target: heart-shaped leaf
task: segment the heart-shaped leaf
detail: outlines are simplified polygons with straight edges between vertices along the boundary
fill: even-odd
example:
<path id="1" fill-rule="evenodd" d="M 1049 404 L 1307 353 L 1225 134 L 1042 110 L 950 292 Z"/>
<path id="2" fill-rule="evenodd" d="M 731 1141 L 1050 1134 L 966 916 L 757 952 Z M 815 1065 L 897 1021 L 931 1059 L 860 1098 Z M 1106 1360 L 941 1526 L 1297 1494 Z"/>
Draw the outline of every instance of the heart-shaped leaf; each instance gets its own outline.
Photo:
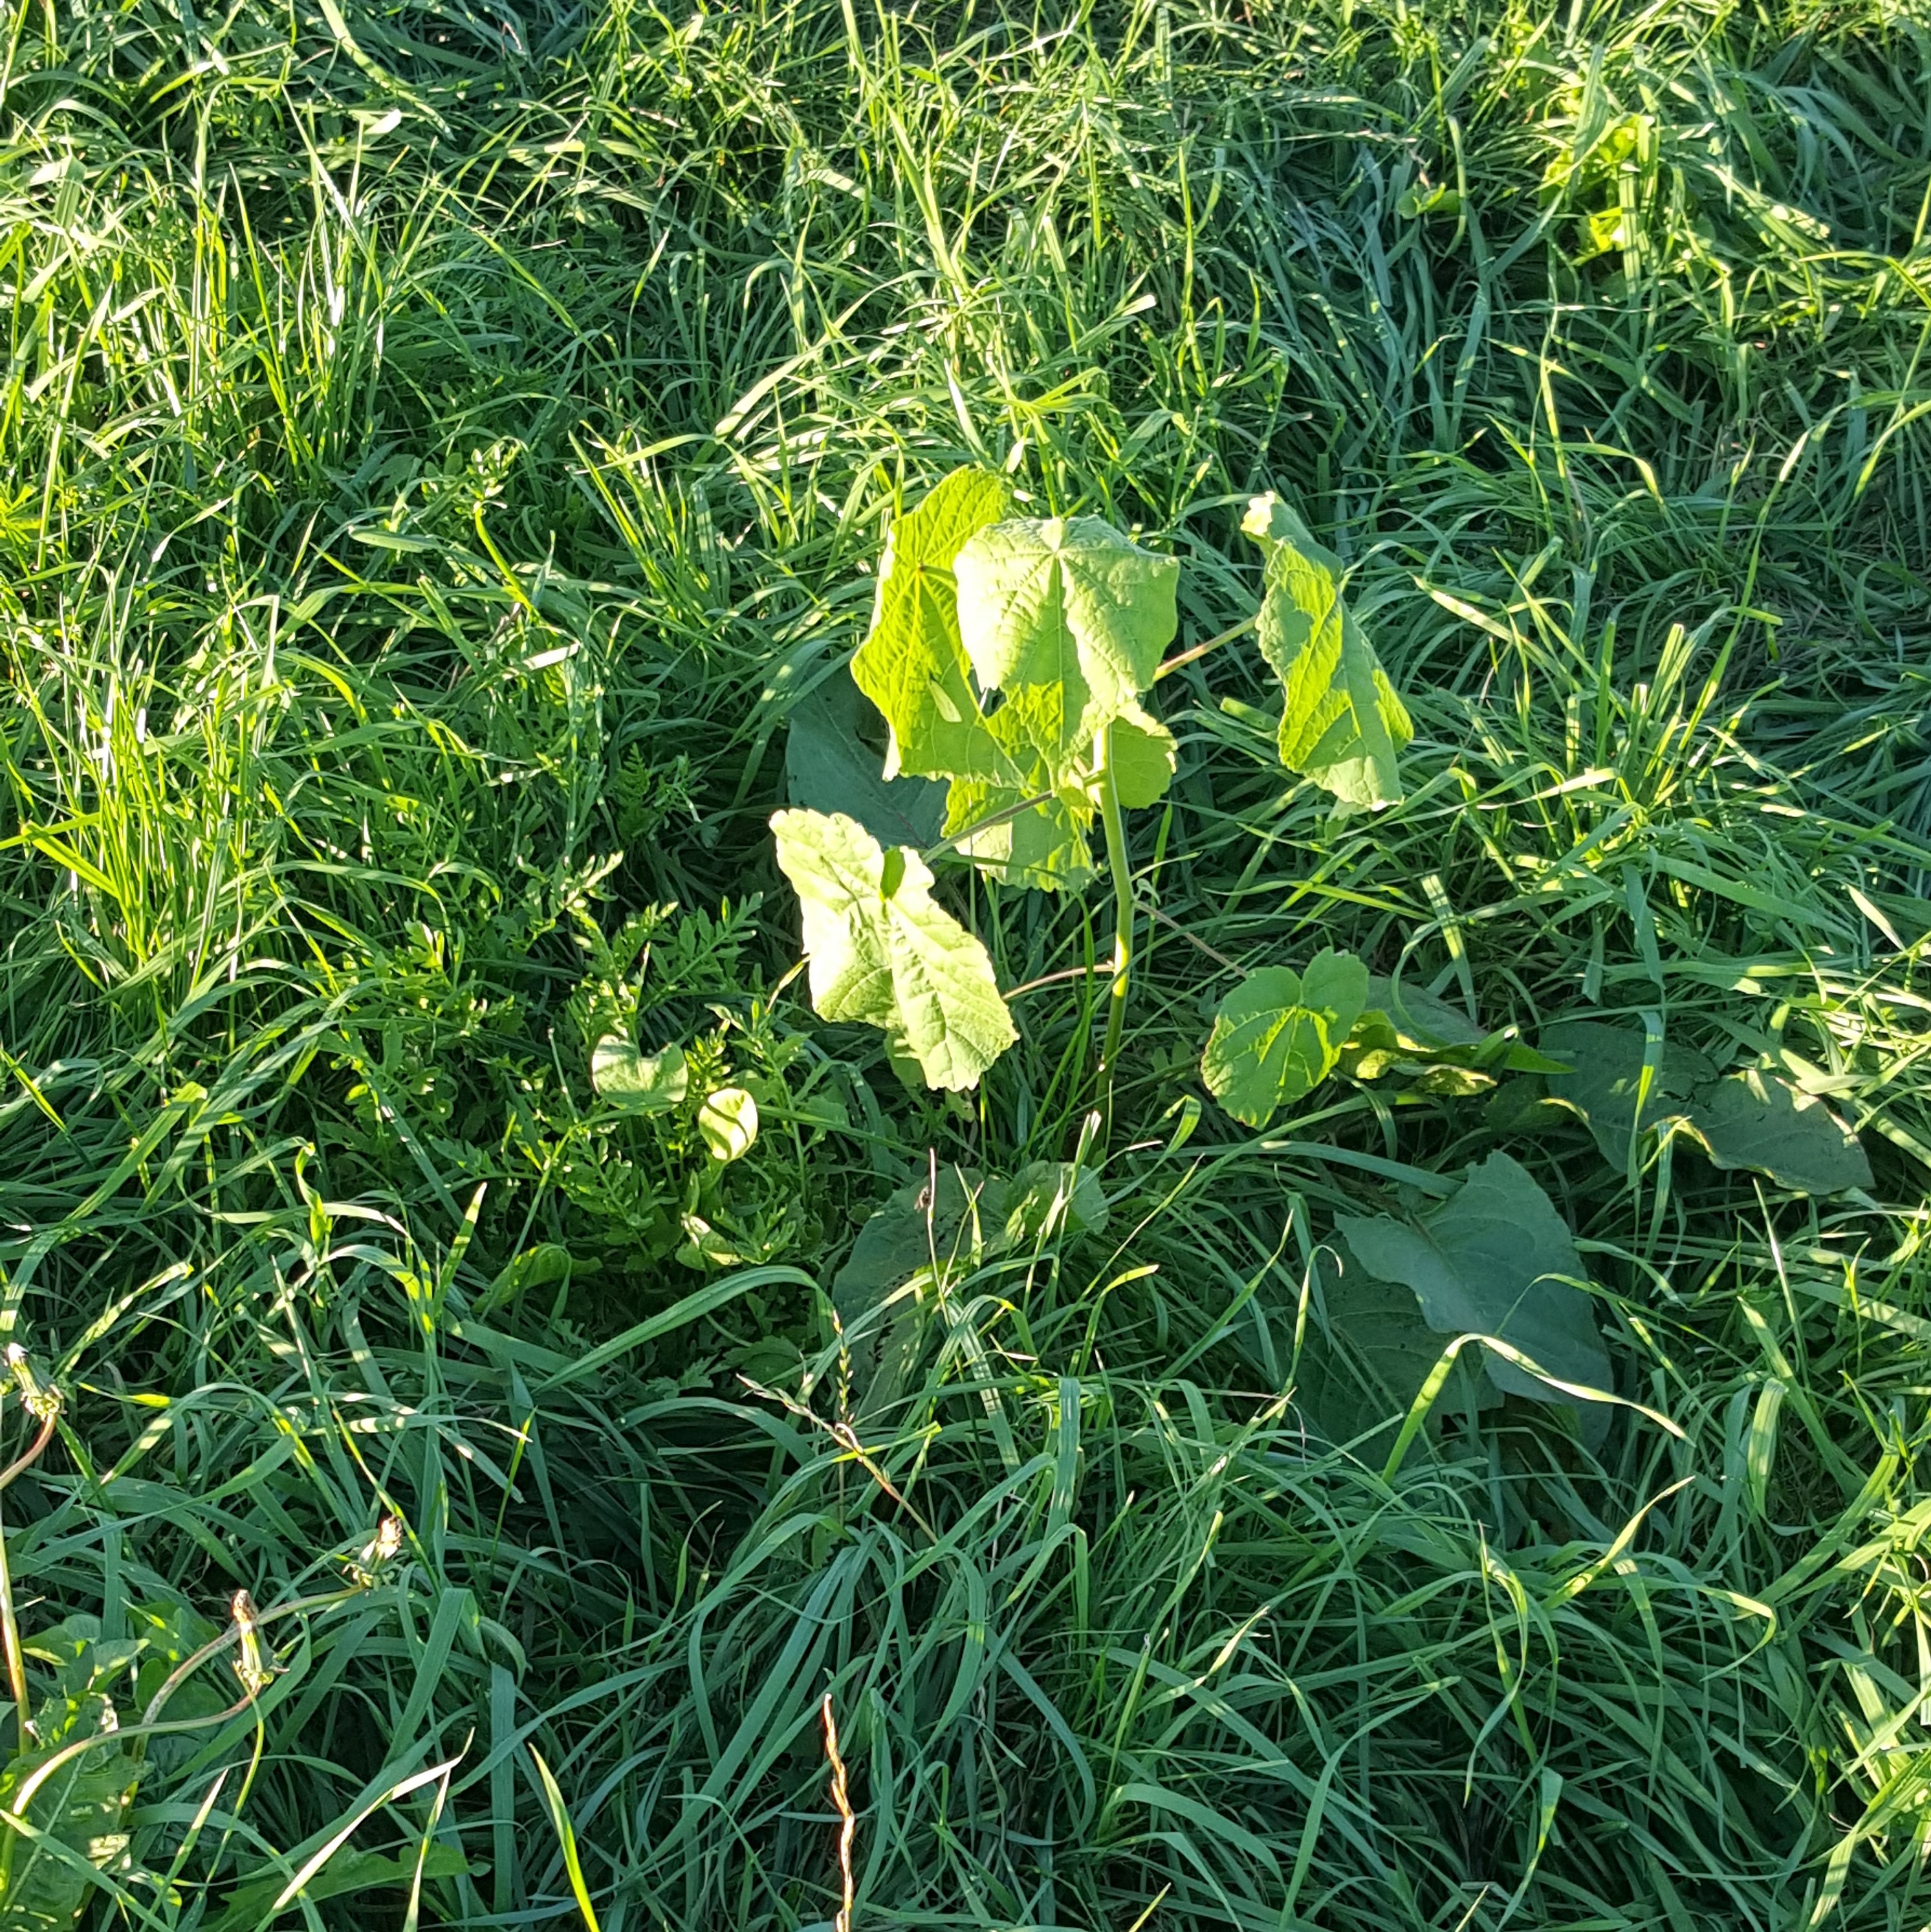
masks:
<path id="1" fill-rule="evenodd" d="M 928 1085 L 955 1090 L 970 1087 L 1017 1036 L 983 945 L 929 897 L 933 876 L 916 853 L 902 847 L 886 850 L 849 816 L 789 810 L 772 815 L 779 863 L 800 899 L 811 989 L 816 1010 L 826 1019 L 859 1022 L 882 1028 L 917 1061 Z"/>
<path id="2" fill-rule="evenodd" d="M 1397 802 L 1402 795 L 1396 754 L 1412 735 L 1411 722 L 1366 636 L 1342 598 L 1342 565 L 1336 554 L 1316 543 L 1300 518 L 1272 494 L 1253 499 L 1242 527 L 1264 550 L 1265 592 L 1257 627 L 1261 649 L 1285 686 L 1285 701 L 1278 734 L 1282 762 L 1329 790 L 1343 808 L 1366 808 Z"/>
<path id="3" fill-rule="evenodd" d="M 619 1036 L 608 1036 L 600 1040 L 593 1051 L 591 1070 L 592 1084 L 600 1096 L 625 1111 L 648 1114 L 669 1111 L 683 1100 L 688 1090 L 688 1069 L 682 1049 L 673 1044 L 653 1054 L 643 1054 L 634 1042 Z"/>
<path id="4" fill-rule="evenodd" d="M 1263 1127 L 1278 1108 L 1304 1096 L 1330 1073 L 1364 1004 L 1369 980 L 1364 964 L 1353 955 L 1330 949 L 1317 955 L 1303 975 L 1285 967 L 1264 968 L 1251 973 L 1220 1004 L 1201 1063 L 1203 1078 L 1216 1100 L 1234 1117 L 1252 1127 Z"/>
<path id="5" fill-rule="evenodd" d="M 1339 1218 L 1337 1229 L 1366 1269 L 1383 1280 L 1401 1283 L 1416 1293 L 1424 1319 L 1439 1334 L 1489 1334 L 1506 1341 L 1552 1376 L 1581 1387 L 1608 1392 L 1612 1371 L 1587 1293 L 1572 1284 L 1585 1275 L 1570 1229 L 1539 1184 L 1507 1154 L 1498 1152 L 1469 1170 L 1453 1196 L 1413 1222 L 1388 1216 Z M 1485 1350 L 1485 1366 L 1497 1387 L 1541 1401 L 1565 1403 L 1572 1399 L 1501 1356 Z"/>

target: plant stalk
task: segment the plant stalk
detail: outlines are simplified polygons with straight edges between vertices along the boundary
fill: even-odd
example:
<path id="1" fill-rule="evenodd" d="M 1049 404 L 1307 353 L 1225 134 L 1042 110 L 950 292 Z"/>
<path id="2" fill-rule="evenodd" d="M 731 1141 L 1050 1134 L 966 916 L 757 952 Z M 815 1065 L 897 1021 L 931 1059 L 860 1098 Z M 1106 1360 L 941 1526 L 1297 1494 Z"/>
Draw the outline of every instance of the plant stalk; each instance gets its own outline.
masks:
<path id="1" fill-rule="evenodd" d="M 4 1642 L 4 1661 L 8 1686 L 15 1705 L 18 1753 L 23 1756 L 32 1748 L 33 1739 L 28 1726 L 30 1712 L 22 1644 L 13 1606 L 10 1568 L 6 1557 L 4 1530 L 0 1530 L 0 1642 Z"/>
<path id="2" fill-rule="evenodd" d="M 1134 945 L 1135 911 L 1129 862 L 1111 757 L 1111 724 L 1104 726 L 1095 740 L 1099 797 L 1108 866 L 1114 889 L 1116 912 L 1115 944 L 1106 1030 L 1099 1071 L 1106 1126 L 1110 1136 L 1112 1123 L 1114 1084 L 1117 1060 L 1121 1048 Z"/>

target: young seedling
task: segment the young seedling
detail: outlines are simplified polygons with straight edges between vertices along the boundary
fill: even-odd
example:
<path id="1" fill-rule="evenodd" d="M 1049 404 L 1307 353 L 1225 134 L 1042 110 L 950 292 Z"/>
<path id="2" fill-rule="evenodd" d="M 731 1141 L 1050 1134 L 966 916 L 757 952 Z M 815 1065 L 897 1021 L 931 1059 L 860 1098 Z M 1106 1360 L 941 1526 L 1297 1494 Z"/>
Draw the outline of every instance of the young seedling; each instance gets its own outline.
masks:
<path id="1" fill-rule="evenodd" d="M 1099 1081 L 1109 1094 L 1121 1046 L 1134 956 L 1136 911 L 1123 814 L 1161 798 L 1176 768 L 1175 741 L 1144 705 L 1177 629 L 1177 560 L 1144 550 L 1100 519 L 1020 518 L 1005 478 L 971 468 L 951 474 L 892 527 L 880 565 L 872 626 L 850 668 L 889 728 L 883 777 L 916 776 L 948 783 L 942 840 L 926 852 L 884 844 L 849 814 L 791 809 L 773 815 L 779 862 L 801 899 L 813 1001 L 821 1016 L 879 1026 L 897 1063 L 916 1065 L 931 1086 L 969 1088 L 1017 1036 L 985 947 L 931 898 L 931 860 L 948 852 L 1008 886 L 1073 892 L 1094 876 L 1089 834 L 1097 816 L 1114 899 L 1114 944 Z M 1342 809 L 1375 808 L 1401 796 L 1396 754 L 1411 734 L 1407 715 L 1341 596 L 1342 566 L 1276 497 L 1255 499 L 1243 526 L 1264 550 L 1264 597 L 1254 628 L 1286 694 L 1279 740 L 1283 763 L 1331 791 Z M 1300 977 L 1283 966 L 1261 968 L 1224 1001 L 1202 1068 L 1209 1087 L 1237 1117 L 1258 1124 L 1331 1072 L 1363 1006 L 1366 969 L 1347 955 L 1325 953 Z"/>

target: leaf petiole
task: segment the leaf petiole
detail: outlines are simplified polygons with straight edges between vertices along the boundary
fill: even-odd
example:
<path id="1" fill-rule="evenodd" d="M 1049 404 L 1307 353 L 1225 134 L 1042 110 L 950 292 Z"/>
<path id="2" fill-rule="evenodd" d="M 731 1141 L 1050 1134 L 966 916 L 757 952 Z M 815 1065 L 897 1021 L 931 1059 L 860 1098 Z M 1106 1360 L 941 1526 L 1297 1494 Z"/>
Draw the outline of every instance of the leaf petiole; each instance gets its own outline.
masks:
<path id="1" fill-rule="evenodd" d="M 1099 1070 L 1108 1130 L 1111 1131 L 1114 1078 L 1122 1041 L 1133 950 L 1135 910 L 1130 865 L 1112 756 L 1113 724 L 1108 722 L 1096 736 L 1095 751 L 1097 785 L 1108 867 L 1114 884 L 1116 909 L 1115 945 L 1107 1027 Z"/>
<path id="2" fill-rule="evenodd" d="M 919 856 L 926 864 L 986 831 L 1015 818 L 1041 806 L 1051 802 L 1057 794 L 1049 791 L 1035 795 L 971 823 L 954 834 L 925 848 Z"/>
<path id="3" fill-rule="evenodd" d="M 1254 629 L 1258 620 L 1257 615 L 1249 616 L 1210 638 L 1161 662 L 1153 674 L 1156 683 L 1180 668 Z"/>

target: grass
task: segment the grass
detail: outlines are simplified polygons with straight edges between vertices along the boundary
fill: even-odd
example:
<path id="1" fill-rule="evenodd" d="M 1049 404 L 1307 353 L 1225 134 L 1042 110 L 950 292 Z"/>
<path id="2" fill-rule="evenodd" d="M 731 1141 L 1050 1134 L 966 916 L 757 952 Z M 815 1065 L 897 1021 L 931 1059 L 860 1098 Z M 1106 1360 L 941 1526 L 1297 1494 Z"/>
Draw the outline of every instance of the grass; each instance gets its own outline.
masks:
<path id="1" fill-rule="evenodd" d="M 337 1583 L 391 1510 L 403 1547 L 351 1600 L 274 1626 L 281 1670 L 253 1713 L 154 1754 L 97 1922 L 792 1928 L 830 1924 L 840 1887 L 819 1704 L 832 1694 L 853 1792 L 857 1927 L 1908 1929 L 1927 1896 L 1927 990 L 1931 425 L 1931 18 L 1904 0 L 1532 6 L 1521 0 L 898 9 L 763 0 L 677 17 L 622 1 L 174 7 L 21 2 L 7 26 L 0 262 L 10 293 L 0 483 L 0 1321 L 67 1389 L 58 1443 L 5 1497 L 7 1562 L 28 1635 L 76 1614 L 121 1637 L 143 1603 L 277 1606 Z M 1097 999 L 1028 994 L 1021 1043 L 962 1101 L 905 1093 L 872 1036 L 814 1020 L 764 820 L 784 796 L 784 715 L 857 641 L 886 518 L 957 462 L 1011 460 L 1037 503 L 1102 513 L 1183 556 L 1183 648 L 1252 610 L 1246 495 L 1279 488 L 1355 568 L 1352 596 L 1417 717 L 1407 803 L 1364 823 L 1282 779 L 1239 646 L 1198 659 L 1160 688 L 1183 753 L 1171 807 L 1132 829 L 1153 928 L 1120 1074 L 1108 1228 L 991 1259 L 935 1238 L 935 1332 L 900 1402 L 853 1410 L 826 1290 L 868 1213 L 946 1162 L 1000 1174 L 1078 1145 Z M 1297 961 L 1331 941 L 1534 1036 L 1558 1015 L 1615 1015 L 1729 1063 L 1771 1053 L 1857 1127 L 1876 1174 L 1869 1193 L 1816 1200 L 1713 1167 L 1681 1140 L 1615 1173 L 1572 1116 L 1472 1097 L 1333 1086 L 1267 1136 L 1176 1114 L 1230 962 Z M 1329 1445 L 1306 1392 L 1373 1361 L 1324 1319 L 1319 1244 L 1388 1186 L 1422 1198 L 1498 1146 L 1531 1167 L 1582 1240 L 1628 1411 L 1593 1445 L 1534 1403 Z M 757 1083 L 764 1134 L 717 1184 L 694 1145 L 594 1105 L 589 1046 L 625 1024 Z M 1104 958 L 1104 907 L 958 889 L 1009 986 Z M 675 1257 L 700 1207 L 724 1261 L 697 1274 Z"/>

